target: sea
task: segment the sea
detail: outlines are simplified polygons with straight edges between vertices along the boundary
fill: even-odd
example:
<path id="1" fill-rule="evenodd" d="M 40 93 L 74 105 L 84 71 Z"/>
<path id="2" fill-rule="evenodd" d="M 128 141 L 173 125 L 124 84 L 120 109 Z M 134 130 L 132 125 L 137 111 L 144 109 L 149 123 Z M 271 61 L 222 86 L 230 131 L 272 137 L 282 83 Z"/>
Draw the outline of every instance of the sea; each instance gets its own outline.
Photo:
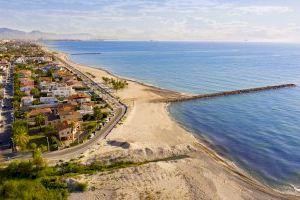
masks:
<path id="1" fill-rule="evenodd" d="M 300 192 L 300 44 L 272 43 L 257 43 L 187 42 L 126 41 L 46 41 L 45 44 L 52 49 L 69 53 L 71 61 L 108 70 L 117 75 L 144 82 L 159 87 L 185 93 L 199 94 L 289 83 L 297 84 L 297 87 L 206 99 L 196 100 L 171 104 L 168 108 L 174 119 L 183 126 L 210 144 L 213 149 L 221 155 L 232 161 L 252 176 L 262 182 L 279 190 Z"/>

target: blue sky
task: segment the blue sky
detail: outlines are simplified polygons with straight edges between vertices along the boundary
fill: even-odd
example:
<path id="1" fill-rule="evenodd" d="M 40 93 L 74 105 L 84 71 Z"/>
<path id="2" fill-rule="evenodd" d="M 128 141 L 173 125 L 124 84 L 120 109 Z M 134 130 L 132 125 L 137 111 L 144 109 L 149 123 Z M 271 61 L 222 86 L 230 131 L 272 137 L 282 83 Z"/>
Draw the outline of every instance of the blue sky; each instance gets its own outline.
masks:
<path id="1" fill-rule="evenodd" d="M 18 29 L 26 31 L 37 30 L 60 33 L 89 33 L 102 38 L 132 40 L 194 40 L 239 41 L 249 40 L 250 41 L 267 41 L 300 42 L 300 0 L 265 0 L 261 1 L 257 0 L 27 0 L 0 0 L 0 27 L 5 27 Z"/>

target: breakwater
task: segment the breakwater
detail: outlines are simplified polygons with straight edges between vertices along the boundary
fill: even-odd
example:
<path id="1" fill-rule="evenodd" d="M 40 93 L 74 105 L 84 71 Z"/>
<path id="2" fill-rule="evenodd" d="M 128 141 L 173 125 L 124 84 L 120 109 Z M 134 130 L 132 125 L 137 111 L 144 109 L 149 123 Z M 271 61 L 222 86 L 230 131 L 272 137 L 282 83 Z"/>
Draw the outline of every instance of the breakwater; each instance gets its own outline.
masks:
<path id="1" fill-rule="evenodd" d="M 185 101 L 199 99 L 206 98 L 210 98 L 224 96 L 234 95 L 250 93 L 258 92 L 262 91 L 279 89 L 283 88 L 296 87 L 296 84 L 283 84 L 279 85 L 276 85 L 260 87 L 244 89 L 229 91 L 218 92 L 214 93 L 206 94 L 202 94 L 189 96 L 185 96 L 173 98 L 167 98 L 154 100 L 153 102 L 168 102 L 166 103 Z"/>

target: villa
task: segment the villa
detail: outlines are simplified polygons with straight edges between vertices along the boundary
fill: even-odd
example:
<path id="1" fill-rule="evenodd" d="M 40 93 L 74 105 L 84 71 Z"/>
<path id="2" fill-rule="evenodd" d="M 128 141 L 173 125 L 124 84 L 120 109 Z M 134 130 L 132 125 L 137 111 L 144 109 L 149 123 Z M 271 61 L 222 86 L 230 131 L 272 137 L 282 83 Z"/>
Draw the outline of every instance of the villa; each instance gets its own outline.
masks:
<path id="1" fill-rule="evenodd" d="M 79 123 L 76 123 L 76 121 L 73 125 L 67 122 L 68 121 L 63 121 L 56 125 L 56 127 L 58 131 L 58 135 L 60 140 L 74 140 L 76 134 L 79 128 Z"/>
<path id="2" fill-rule="evenodd" d="M 53 96 L 60 96 L 69 97 L 71 95 L 75 94 L 75 90 L 70 86 L 57 86 L 51 89 L 51 91 Z"/>
<path id="3" fill-rule="evenodd" d="M 86 102 L 90 102 L 91 100 L 91 96 L 88 95 L 84 93 L 77 93 L 79 94 L 75 94 L 69 97 L 68 100 L 70 102 L 82 103 Z"/>

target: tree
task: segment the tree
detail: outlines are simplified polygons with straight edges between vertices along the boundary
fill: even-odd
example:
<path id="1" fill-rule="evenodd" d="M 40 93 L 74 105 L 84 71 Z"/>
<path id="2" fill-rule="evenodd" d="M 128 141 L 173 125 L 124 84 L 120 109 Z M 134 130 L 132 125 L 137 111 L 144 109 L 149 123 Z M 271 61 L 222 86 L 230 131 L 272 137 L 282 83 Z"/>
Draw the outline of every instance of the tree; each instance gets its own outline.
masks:
<path id="1" fill-rule="evenodd" d="M 35 88 L 33 88 L 32 90 L 31 88 L 30 94 L 34 96 L 35 98 L 39 98 L 40 97 L 40 93 L 39 89 Z"/>
<path id="2" fill-rule="evenodd" d="M 102 81 L 103 80 L 105 84 L 109 84 L 110 82 L 110 78 L 106 77 L 102 77 Z"/>
<path id="3" fill-rule="evenodd" d="M 46 165 L 46 163 L 43 157 L 42 156 L 42 152 L 40 148 L 36 148 L 33 152 L 33 164 L 37 167 L 35 168 L 40 168 L 38 169 L 45 167 Z"/>
<path id="4" fill-rule="evenodd" d="M 20 133 L 25 132 L 27 133 L 28 131 L 28 125 L 26 121 L 20 120 L 15 121 L 12 125 L 12 131 L 13 135 L 16 135 Z"/>
<path id="5" fill-rule="evenodd" d="M 14 134 L 13 137 L 13 139 L 16 145 L 20 147 L 21 149 L 25 149 L 30 139 L 29 135 L 27 133 L 24 128 L 20 127 L 19 129 L 19 133 L 18 134 Z"/>
<path id="6" fill-rule="evenodd" d="M 37 115 L 36 115 L 34 119 L 35 123 L 35 125 L 40 127 L 41 130 L 41 126 L 44 125 L 46 120 L 44 115 L 43 114 L 39 114 Z"/>
<path id="7" fill-rule="evenodd" d="M 34 105 L 39 105 L 40 103 L 41 102 L 37 99 L 36 99 L 31 103 Z"/>
<path id="8" fill-rule="evenodd" d="M 99 107 L 95 107 L 93 108 L 94 114 L 95 121 L 96 119 L 97 121 L 101 119 L 102 119 L 103 115 L 101 111 L 101 108 Z"/>
<path id="9" fill-rule="evenodd" d="M 43 131 L 45 136 L 49 137 L 56 136 L 57 136 L 58 132 L 53 125 L 48 125 L 46 126 L 45 126 Z"/>

